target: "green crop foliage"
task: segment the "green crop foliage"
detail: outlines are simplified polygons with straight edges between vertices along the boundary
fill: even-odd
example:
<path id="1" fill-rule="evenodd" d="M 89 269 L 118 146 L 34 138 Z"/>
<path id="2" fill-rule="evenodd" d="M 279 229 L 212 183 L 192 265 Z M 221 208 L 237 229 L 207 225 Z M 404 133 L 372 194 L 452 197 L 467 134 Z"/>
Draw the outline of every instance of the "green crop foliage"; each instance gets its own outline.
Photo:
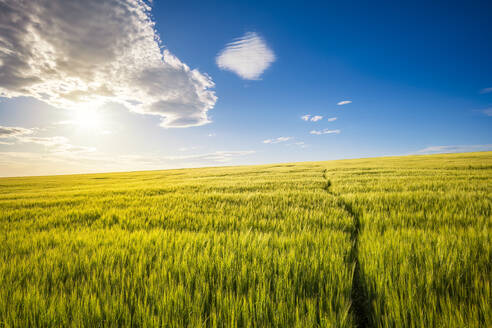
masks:
<path id="1" fill-rule="evenodd" d="M 331 327 L 491 327 L 491 273 L 492 153 L 400 157 L 288 164 L 101 174 L 0 179 L 0 327 Z"/>
<path id="2" fill-rule="evenodd" d="M 327 175 L 332 177 L 333 192 L 347 204 L 360 222 L 358 257 L 361 273 L 360 284 L 364 298 L 363 306 L 369 326 L 380 327 L 492 327 L 492 294 L 491 289 L 492 267 L 492 246 L 491 242 L 492 222 L 492 153 L 477 153 L 360 160 L 327 164 Z"/>

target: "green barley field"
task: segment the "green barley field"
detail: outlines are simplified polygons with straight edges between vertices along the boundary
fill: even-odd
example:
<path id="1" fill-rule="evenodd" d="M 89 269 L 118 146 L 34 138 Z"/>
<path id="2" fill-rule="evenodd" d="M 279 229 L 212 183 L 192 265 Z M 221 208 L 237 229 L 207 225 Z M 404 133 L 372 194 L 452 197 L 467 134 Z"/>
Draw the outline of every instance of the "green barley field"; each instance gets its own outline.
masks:
<path id="1" fill-rule="evenodd" d="M 396 157 L 254 166 L 191 169 L 120 173 L 0 179 L 0 327 L 438 327 L 492 327 L 492 152 Z"/>

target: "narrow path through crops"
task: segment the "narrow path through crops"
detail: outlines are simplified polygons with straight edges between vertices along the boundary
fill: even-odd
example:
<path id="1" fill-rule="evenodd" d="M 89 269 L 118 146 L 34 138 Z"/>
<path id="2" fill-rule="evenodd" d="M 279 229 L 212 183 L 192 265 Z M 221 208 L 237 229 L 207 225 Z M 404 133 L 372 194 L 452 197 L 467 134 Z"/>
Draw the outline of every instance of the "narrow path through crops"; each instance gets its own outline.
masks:
<path id="1" fill-rule="evenodd" d="M 351 295 L 352 301 L 352 305 L 351 310 L 356 320 L 357 326 L 358 328 L 370 327 L 369 317 L 370 313 L 370 302 L 369 302 L 363 280 L 358 257 L 358 251 L 360 227 L 360 221 L 359 214 L 353 209 L 351 204 L 338 195 L 332 192 L 330 188 L 332 184 L 328 177 L 326 168 L 322 173 L 326 181 L 324 189 L 330 194 L 337 198 L 341 207 L 353 218 L 354 226 L 351 233 L 352 247 L 350 255 L 350 262 L 354 264 L 354 269 L 352 285 L 352 291 Z"/>

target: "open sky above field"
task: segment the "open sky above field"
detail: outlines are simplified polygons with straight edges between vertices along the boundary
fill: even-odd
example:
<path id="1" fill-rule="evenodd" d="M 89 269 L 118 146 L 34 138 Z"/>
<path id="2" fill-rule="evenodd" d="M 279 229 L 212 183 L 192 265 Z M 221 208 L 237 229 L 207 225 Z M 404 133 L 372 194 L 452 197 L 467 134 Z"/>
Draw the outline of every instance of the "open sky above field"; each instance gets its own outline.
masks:
<path id="1" fill-rule="evenodd" d="M 304 161 L 391 155 L 492 150 L 492 2 L 416 1 L 328 2 L 306 1 L 190 1 L 86 0 L 0 0 L 0 176 L 30 175 L 156 169 L 218 165 Z"/>

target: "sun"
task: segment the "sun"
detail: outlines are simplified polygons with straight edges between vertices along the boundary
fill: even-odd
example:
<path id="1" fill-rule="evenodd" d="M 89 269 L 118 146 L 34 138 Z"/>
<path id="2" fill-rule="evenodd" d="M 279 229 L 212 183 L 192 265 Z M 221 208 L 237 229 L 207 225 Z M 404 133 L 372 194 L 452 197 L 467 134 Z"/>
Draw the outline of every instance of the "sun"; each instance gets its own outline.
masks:
<path id="1" fill-rule="evenodd" d="M 75 111 L 74 124 L 83 129 L 88 130 L 97 130 L 101 128 L 102 124 L 102 116 L 99 110 L 87 108 L 82 108 L 84 109 L 79 109 Z"/>

